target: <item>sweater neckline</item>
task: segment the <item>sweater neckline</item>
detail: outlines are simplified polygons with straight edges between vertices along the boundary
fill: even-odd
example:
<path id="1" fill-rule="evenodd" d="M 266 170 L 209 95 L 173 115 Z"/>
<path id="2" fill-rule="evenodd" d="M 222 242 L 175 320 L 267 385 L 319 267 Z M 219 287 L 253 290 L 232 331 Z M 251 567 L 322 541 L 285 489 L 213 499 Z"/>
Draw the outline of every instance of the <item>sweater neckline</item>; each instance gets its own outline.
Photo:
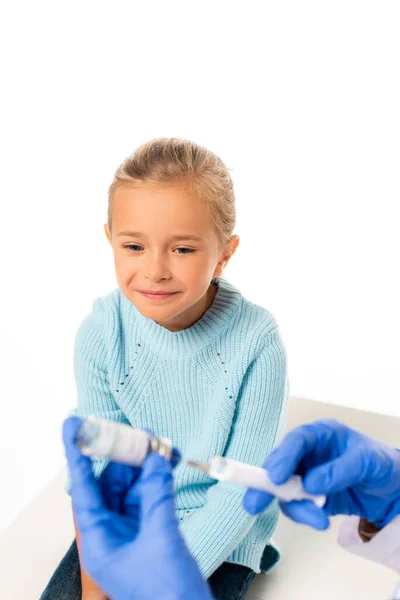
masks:
<path id="1" fill-rule="evenodd" d="M 241 293 L 231 284 L 223 278 L 213 278 L 211 282 L 217 289 L 213 302 L 206 312 L 191 326 L 178 332 L 173 332 L 142 315 L 135 306 L 124 296 L 125 301 L 129 303 L 138 326 L 144 343 L 151 345 L 158 354 L 191 353 L 197 352 L 207 346 L 218 336 L 234 314 L 241 298 Z"/>

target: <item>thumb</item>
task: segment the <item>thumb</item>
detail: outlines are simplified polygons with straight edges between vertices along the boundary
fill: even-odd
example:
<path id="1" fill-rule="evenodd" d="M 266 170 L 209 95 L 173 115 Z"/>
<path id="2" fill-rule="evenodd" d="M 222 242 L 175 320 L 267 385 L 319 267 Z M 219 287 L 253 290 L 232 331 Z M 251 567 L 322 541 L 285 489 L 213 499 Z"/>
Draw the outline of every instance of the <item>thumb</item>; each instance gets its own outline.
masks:
<path id="1" fill-rule="evenodd" d="M 77 524 L 80 530 L 91 526 L 96 522 L 98 514 L 105 508 L 105 503 L 98 484 L 92 472 L 92 464 L 90 458 L 81 454 L 80 450 L 76 442 L 76 438 L 81 422 L 80 418 L 70 417 L 63 422 L 63 439 L 65 447 L 65 451 L 69 469 L 71 484 L 71 498 Z"/>
<path id="2" fill-rule="evenodd" d="M 272 494 L 255 489 L 248 489 L 244 497 L 243 502 L 243 506 L 246 511 L 251 515 L 255 515 L 265 510 L 270 505 L 274 498 Z"/>
<path id="3" fill-rule="evenodd" d="M 362 482 L 364 477 L 363 460 L 362 453 L 356 450 L 346 452 L 338 458 L 311 469 L 303 479 L 303 484 L 306 491 L 313 494 L 329 494 L 339 492 L 355 486 Z"/>
<path id="4" fill-rule="evenodd" d="M 176 521 L 175 512 L 175 503 L 171 463 L 156 453 L 152 453 L 146 459 L 136 485 L 132 487 L 128 494 L 132 493 L 137 500 L 138 497 L 141 507 L 141 515 L 143 520 L 157 520 L 157 527 L 162 527 L 172 521 Z M 127 501 L 129 504 L 129 499 L 127 496 Z"/>

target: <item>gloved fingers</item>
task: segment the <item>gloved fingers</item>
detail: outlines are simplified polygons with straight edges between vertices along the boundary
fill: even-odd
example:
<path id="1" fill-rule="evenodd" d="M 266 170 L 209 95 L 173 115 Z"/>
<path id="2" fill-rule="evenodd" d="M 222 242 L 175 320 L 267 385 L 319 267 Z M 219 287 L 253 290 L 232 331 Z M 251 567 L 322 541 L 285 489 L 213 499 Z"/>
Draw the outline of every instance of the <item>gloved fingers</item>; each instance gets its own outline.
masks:
<path id="1" fill-rule="evenodd" d="M 295 501 L 287 503 L 282 502 L 278 503 L 283 514 L 292 520 L 298 523 L 307 525 L 318 530 L 326 530 L 329 526 L 329 519 L 324 509 L 318 507 L 310 501 L 303 500 L 301 501 Z"/>
<path id="2" fill-rule="evenodd" d="M 288 433 L 280 445 L 274 449 L 265 462 L 264 466 L 268 471 L 269 476 L 274 483 L 279 485 L 286 482 L 291 476 L 297 472 L 300 464 L 307 456 L 310 461 L 320 462 L 322 459 L 317 457 L 325 456 L 324 462 L 336 452 L 336 445 L 333 441 L 344 434 L 347 428 L 342 424 L 332 419 L 327 419 L 300 426 Z"/>
<path id="3" fill-rule="evenodd" d="M 131 493 L 134 501 L 139 501 L 141 506 L 141 514 L 143 520 L 156 519 L 161 527 L 172 521 L 176 520 L 175 515 L 175 503 L 171 464 L 158 454 L 154 453 L 147 457 L 143 466 L 141 474 L 137 482 L 128 493 L 126 501 Z"/>
<path id="4" fill-rule="evenodd" d="M 137 467 L 116 462 L 110 461 L 100 476 L 98 481 L 111 486 L 119 487 L 125 489 L 131 486 L 138 477 L 141 471 L 141 467 Z"/>
<path id="5" fill-rule="evenodd" d="M 136 520 L 137 520 L 138 516 L 139 507 L 141 503 L 141 487 L 143 479 L 142 473 L 142 469 L 141 467 L 138 479 L 140 480 L 133 481 L 127 490 L 120 506 L 120 512 L 127 515 Z M 172 450 L 171 461 L 168 463 L 171 470 L 175 469 L 179 464 L 181 457 L 181 453 L 174 447 Z"/>
<path id="6" fill-rule="evenodd" d="M 114 462 L 110 462 L 100 476 L 98 482 L 103 497 L 108 508 L 118 512 L 123 512 L 124 500 L 126 494 L 137 479 L 140 473 L 141 468 Z"/>
<path id="7" fill-rule="evenodd" d="M 120 512 L 124 515 L 128 516 L 134 523 L 139 523 L 141 516 L 141 511 L 140 500 L 139 496 L 133 496 L 129 490 L 127 494 L 123 499 Z"/>
<path id="8" fill-rule="evenodd" d="M 396 450 L 380 442 L 366 438 L 367 447 L 364 452 L 364 461 L 366 472 L 366 476 L 363 481 L 363 485 L 368 486 L 369 493 L 383 497 L 389 497 L 400 498 L 400 453 Z"/>
<path id="9" fill-rule="evenodd" d="M 274 498 L 274 496 L 266 492 L 254 489 L 249 489 L 246 493 L 243 500 L 243 505 L 245 510 L 251 515 L 255 515 L 265 510 L 270 504 Z"/>
<path id="10" fill-rule="evenodd" d="M 175 469 L 178 465 L 182 457 L 181 453 L 180 452 L 177 448 L 173 447 L 172 452 L 171 459 L 170 463 L 171 462 L 172 469 Z"/>
<path id="11" fill-rule="evenodd" d="M 71 494 L 73 505 L 88 510 L 105 508 L 104 500 L 101 493 L 99 486 L 92 472 L 92 464 L 89 457 L 82 455 L 76 442 L 76 436 L 82 421 L 79 417 L 68 417 L 63 424 L 63 438 L 70 475 L 71 483 Z"/>
<path id="12" fill-rule="evenodd" d="M 264 465 L 272 482 L 278 485 L 285 483 L 296 471 L 301 460 L 314 449 L 317 443 L 317 439 L 313 430 L 307 425 L 303 425 L 288 433 L 279 446 L 274 449 L 265 461 Z"/>
<path id="13" fill-rule="evenodd" d="M 358 447 L 354 448 L 349 447 L 340 457 L 321 465 L 314 467 L 307 473 L 303 479 L 303 484 L 306 491 L 313 494 L 323 494 L 327 495 L 342 491 L 355 486 L 361 483 L 365 477 L 365 471 L 364 458 L 363 454 Z"/>

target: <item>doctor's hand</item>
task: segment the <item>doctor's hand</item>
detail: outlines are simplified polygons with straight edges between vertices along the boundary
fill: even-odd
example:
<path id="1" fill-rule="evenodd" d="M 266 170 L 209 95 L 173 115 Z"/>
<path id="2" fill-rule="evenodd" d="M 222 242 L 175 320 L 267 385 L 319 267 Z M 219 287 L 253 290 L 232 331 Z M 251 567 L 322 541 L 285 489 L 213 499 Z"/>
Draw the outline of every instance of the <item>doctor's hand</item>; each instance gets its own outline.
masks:
<path id="1" fill-rule="evenodd" d="M 382 527 L 400 513 L 400 452 L 386 445 L 356 431 L 334 420 L 321 420 L 310 424 L 300 426 L 289 433 L 282 442 L 269 456 L 264 465 L 272 481 L 276 484 L 283 484 L 291 476 L 296 473 L 303 477 L 303 484 L 306 491 L 313 494 L 323 494 L 327 496 L 327 502 L 323 508 L 318 508 L 310 501 L 279 503 L 283 513 L 294 521 L 306 524 L 318 529 L 326 529 L 329 525 L 329 516 L 338 514 L 359 516 Z M 267 508 L 273 498 L 270 494 L 249 489 L 244 498 L 244 508 L 253 515 Z"/>
<path id="2" fill-rule="evenodd" d="M 114 600 L 143 599 L 149 598 L 212 600 L 210 591 L 186 545 L 179 531 L 175 511 L 171 464 L 156 453 L 149 455 L 141 469 L 111 462 L 97 481 L 93 476 L 90 458 L 82 455 L 76 443 L 76 435 L 81 423 L 78 417 L 70 417 L 63 424 L 63 437 L 71 480 L 71 496 L 76 521 L 81 537 L 81 557 L 84 568 L 105 593 Z"/>

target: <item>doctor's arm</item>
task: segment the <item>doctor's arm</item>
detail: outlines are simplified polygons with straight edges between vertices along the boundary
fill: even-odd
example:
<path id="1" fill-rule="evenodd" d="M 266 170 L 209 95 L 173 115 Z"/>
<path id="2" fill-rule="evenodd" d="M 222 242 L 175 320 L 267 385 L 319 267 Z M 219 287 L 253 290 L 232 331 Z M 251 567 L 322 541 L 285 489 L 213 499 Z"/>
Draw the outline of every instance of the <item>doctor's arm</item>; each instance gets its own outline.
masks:
<path id="1" fill-rule="evenodd" d="M 282 484 L 294 473 L 301 474 L 306 492 L 327 495 L 327 501 L 322 509 L 309 502 L 280 503 L 281 510 L 292 520 L 309 525 L 317 529 L 326 529 L 329 525 L 329 517 L 333 515 L 351 515 L 343 524 L 338 542 L 349 550 L 372 560 L 397 568 L 400 552 L 399 520 L 400 510 L 400 452 L 334 420 L 326 419 L 298 427 L 288 434 L 283 441 L 269 456 L 264 465 L 275 484 Z M 272 499 L 271 495 L 250 489 L 244 500 L 245 508 L 252 514 L 256 514 L 267 507 Z"/>
<path id="2" fill-rule="evenodd" d="M 167 600 L 213 600 L 207 583 L 202 577 L 195 561 L 190 554 L 180 533 L 175 512 L 172 473 L 172 465 L 157 454 L 148 455 L 142 468 L 110 462 L 98 479 L 94 477 L 90 458 L 81 454 L 76 442 L 76 436 L 81 420 L 73 417 L 64 422 L 63 436 L 71 477 L 71 496 L 78 527 L 81 533 L 81 558 L 86 570 L 112 600 L 131 600 L 136 597 L 145 600 L 160 598 Z"/>

